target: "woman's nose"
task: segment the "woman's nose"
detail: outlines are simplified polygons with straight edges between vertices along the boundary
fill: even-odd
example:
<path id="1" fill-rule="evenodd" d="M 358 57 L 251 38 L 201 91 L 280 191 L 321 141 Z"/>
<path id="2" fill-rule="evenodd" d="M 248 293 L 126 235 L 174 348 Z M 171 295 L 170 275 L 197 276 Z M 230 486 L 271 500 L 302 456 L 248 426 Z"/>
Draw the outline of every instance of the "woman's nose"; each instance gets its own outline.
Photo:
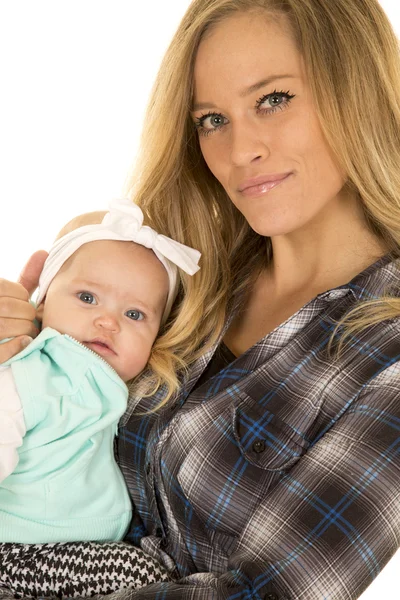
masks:
<path id="1" fill-rule="evenodd" d="M 120 328 L 118 319 L 110 313 L 103 313 L 95 318 L 94 322 L 95 326 L 101 329 L 106 330 L 112 332 L 119 332 Z"/>
<path id="2" fill-rule="evenodd" d="M 247 166 L 253 162 L 260 161 L 266 158 L 270 155 L 270 151 L 266 138 L 266 131 L 261 137 L 259 124 L 255 124 L 250 121 L 243 121 L 231 126 L 231 141 L 230 156 L 232 164 L 242 167 Z"/>

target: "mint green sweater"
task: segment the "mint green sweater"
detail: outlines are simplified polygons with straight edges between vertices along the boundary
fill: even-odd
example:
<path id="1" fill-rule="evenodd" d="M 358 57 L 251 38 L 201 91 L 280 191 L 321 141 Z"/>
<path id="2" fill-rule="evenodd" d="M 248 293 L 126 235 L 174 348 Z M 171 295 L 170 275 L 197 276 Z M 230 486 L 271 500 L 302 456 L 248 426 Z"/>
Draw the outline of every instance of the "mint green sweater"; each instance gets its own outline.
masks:
<path id="1" fill-rule="evenodd" d="M 114 459 L 113 445 L 119 419 L 127 407 L 128 388 L 116 372 L 99 356 L 75 340 L 47 327 L 27 348 L 3 365 L 10 365 L 22 404 L 27 432 L 18 451 L 19 461 L 15 471 L 0 483 L 0 542 L 38 543 L 95 540 L 101 541 L 122 539 L 131 519 L 131 504 L 122 475 Z"/>

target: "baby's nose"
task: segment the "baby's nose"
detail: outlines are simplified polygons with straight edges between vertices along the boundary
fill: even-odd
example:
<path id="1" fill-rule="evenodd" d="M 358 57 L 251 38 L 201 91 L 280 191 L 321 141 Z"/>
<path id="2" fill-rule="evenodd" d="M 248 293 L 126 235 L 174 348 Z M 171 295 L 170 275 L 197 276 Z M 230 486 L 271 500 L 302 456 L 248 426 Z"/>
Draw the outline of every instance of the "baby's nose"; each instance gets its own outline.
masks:
<path id="1" fill-rule="evenodd" d="M 117 318 L 111 314 L 107 313 L 108 314 L 103 314 L 98 316 L 95 320 L 95 325 L 100 328 L 115 332 L 115 331 L 119 331 L 120 327 L 119 328 L 119 323 Z"/>

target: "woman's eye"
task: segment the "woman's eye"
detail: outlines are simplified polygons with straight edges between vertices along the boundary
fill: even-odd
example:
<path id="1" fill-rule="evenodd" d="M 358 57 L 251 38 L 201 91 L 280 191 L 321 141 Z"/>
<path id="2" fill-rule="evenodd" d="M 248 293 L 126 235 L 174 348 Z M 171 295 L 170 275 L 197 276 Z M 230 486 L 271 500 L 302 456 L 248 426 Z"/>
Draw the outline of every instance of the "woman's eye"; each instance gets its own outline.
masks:
<path id="1" fill-rule="evenodd" d="M 94 297 L 91 293 L 87 292 L 82 292 L 78 294 L 78 298 L 83 302 L 89 304 L 97 304 L 97 303 Z"/>
<path id="2" fill-rule="evenodd" d="M 125 313 L 127 317 L 133 320 L 143 320 L 144 318 L 144 316 L 142 312 L 137 310 L 130 310 Z"/>
<path id="3" fill-rule="evenodd" d="M 283 108 L 287 107 L 290 102 L 295 96 L 288 91 L 286 92 L 279 92 L 275 91 L 271 93 L 266 95 L 265 95 L 258 100 L 256 104 L 257 110 L 266 113 L 270 114 L 274 112 L 278 109 L 282 110 Z"/>
<path id="4" fill-rule="evenodd" d="M 223 115 L 219 113 L 209 113 L 195 119 L 195 124 L 200 134 L 206 135 L 221 128 L 221 127 L 227 123 L 227 119 Z"/>

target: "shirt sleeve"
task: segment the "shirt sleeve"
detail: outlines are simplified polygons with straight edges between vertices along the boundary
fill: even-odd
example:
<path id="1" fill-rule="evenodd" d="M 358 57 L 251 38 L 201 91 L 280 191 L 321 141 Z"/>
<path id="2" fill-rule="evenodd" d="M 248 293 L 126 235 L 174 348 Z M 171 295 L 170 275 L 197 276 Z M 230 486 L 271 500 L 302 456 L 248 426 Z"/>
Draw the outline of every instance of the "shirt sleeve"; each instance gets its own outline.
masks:
<path id="1" fill-rule="evenodd" d="M 0 483 L 14 471 L 18 463 L 18 455 L 17 448 L 22 445 L 22 441 L 26 431 L 25 423 L 20 399 L 15 384 L 12 372 L 11 367 L 0 367 Z"/>
<path id="2" fill-rule="evenodd" d="M 109 600 L 356 600 L 400 547 L 400 363 L 396 363 L 375 378 L 341 417 L 306 453 L 256 508 L 244 529 L 229 563 L 229 569 L 225 574 L 196 573 L 174 583 L 167 582 L 152 584 L 137 590 L 121 590 L 107 596 Z"/>

